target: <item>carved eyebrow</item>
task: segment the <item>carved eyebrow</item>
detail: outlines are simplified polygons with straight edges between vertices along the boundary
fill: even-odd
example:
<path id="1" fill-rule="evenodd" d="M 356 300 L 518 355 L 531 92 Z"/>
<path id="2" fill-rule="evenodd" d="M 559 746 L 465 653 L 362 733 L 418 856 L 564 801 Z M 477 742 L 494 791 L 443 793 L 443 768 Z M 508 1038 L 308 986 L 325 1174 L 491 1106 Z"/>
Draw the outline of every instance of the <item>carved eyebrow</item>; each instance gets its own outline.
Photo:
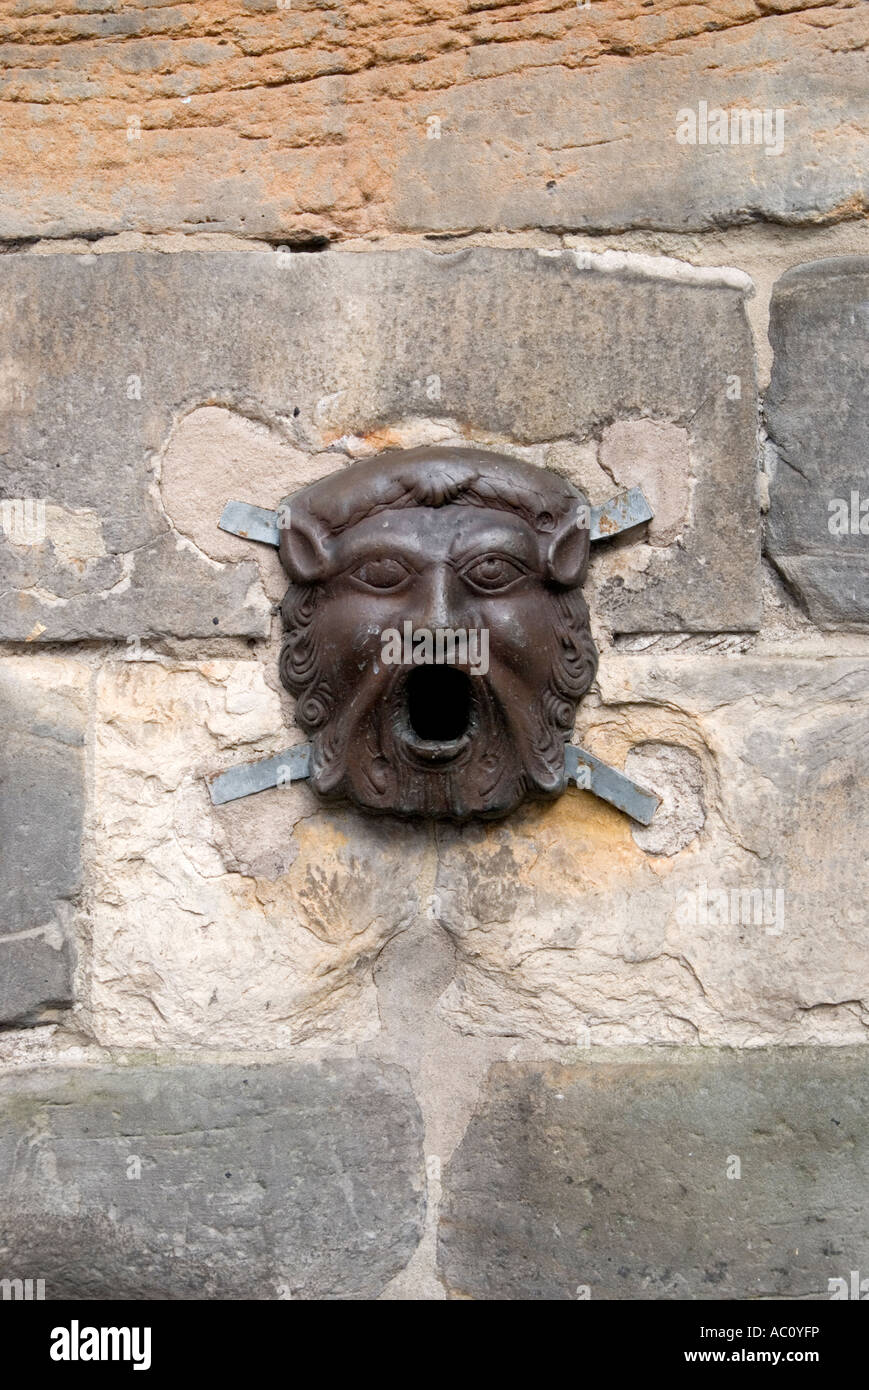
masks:
<path id="1" fill-rule="evenodd" d="M 539 554 L 538 547 L 525 537 L 517 538 L 516 533 L 503 531 L 500 535 L 494 534 L 482 537 L 471 537 L 463 548 L 456 550 L 450 549 L 449 562 L 454 568 L 458 568 L 472 561 L 489 555 L 510 560 L 515 563 L 524 564 L 531 568 L 539 565 Z"/>
<path id="2" fill-rule="evenodd" d="M 352 565 L 362 562 L 388 559 L 407 564 L 411 568 L 419 570 L 420 548 L 411 539 L 403 538 L 396 534 L 353 538 L 348 537 L 341 545 L 335 547 L 337 560 L 342 571 Z"/>
<path id="3" fill-rule="evenodd" d="M 419 574 L 421 569 L 418 559 L 414 559 L 403 553 L 389 553 L 385 552 L 374 554 L 361 552 L 346 559 L 336 573 L 340 575 L 350 575 L 364 566 L 388 563 L 394 563 L 400 566 L 410 574 Z"/>

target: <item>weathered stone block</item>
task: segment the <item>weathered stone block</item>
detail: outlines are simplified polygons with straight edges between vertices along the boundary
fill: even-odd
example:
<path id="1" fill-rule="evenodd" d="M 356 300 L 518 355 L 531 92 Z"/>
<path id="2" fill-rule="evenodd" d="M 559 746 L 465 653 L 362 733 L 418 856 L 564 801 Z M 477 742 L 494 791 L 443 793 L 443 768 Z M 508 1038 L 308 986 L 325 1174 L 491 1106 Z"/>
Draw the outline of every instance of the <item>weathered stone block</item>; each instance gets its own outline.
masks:
<path id="1" fill-rule="evenodd" d="M 397 230 L 461 232 L 483 228 L 705 228 L 763 219 L 791 223 L 858 215 L 866 200 L 865 5 L 807 0 L 733 0 L 713 8 L 647 0 L 551 5 L 410 4 L 386 8 L 360 0 L 352 6 L 226 0 L 216 18 L 210 9 L 130 0 L 119 15 L 100 5 L 18 7 L 3 19 L 0 80 L 0 236 L 92 236 L 101 232 L 226 232 L 248 237 L 380 235 Z M 678 111 L 706 107 L 783 115 L 783 138 L 714 142 L 677 143 Z"/>
<path id="2" fill-rule="evenodd" d="M 735 1045 L 864 1042 L 869 1024 L 869 870 L 861 847 L 869 834 L 865 789 L 869 728 L 869 663 L 862 658 L 810 659 L 610 655 L 598 671 L 602 708 L 580 710 L 580 742 L 616 767 L 636 748 L 631 772 L 665 797 L 660 839 L 637 827 L 586 792 L 570 790 L 553 806 L 528 810 L 495 827 L 440 828 L 436 913 L 457 944 L 458 972 L 439 1002 L 442 1013 L 464 1032 L 538 1038 L 567 1045 L 695 1042 Z"/>
<path id="3" fill-rule="evenodd" d="M 851 1270 L 869 1268 L 867 1087 L 865 1050 L 786 1049 L 775 1053 L 724 1053 L 591 1059 L 584 1065 L 499 1064 L 491 1071 L 477 1112 L 443 1177 L 440 1234 L 440 1269 L 453 1296 L 480 1299 L 829 1299 L 830 1280 L 849 1279 Z"/>
<path id="4" fill-rule="evenodd" d="M 81 841 L 84 806 L 84 746 L 87 717 L 89 671 L 79 662 L 37 656 L 0 659 L 0 722 L 3 730 L 0 757 L 0 1023 L 34 1021 L 46 1007 L 71 1002 L 73 950 L 71 932 L 73 901 L 81 886 Z"/>
<path id="5" fill-rule="evenodd" d="M 769 556 L 804 603 L 812 619 L 823 628 L 869 629 L 869 256 L 818 261 L 787 272 L 778 282 L 773 294 L 769 335 L 774 349 L 773 373 L 766 405 L 768 427 L 776 446 L 771 455 L 775 470 L 770 487 L 770 507 L 765 545 Z"/>
<path id="6" fill-rule="evenodd" d="M 375 1298 L 412 1255 L 421 1231 L 423 1174 L 420 1114 L 404 1070 L 378 1063 L 333 1060 L 316 1065 L 252 1067 L 155 1063 L 149 1067 L 38 1071 L 0 1077 L 0 1241 L 3 1276 L 43 1278 L 48 1299 L 174 1299 Z"/>
<path id="7" fill-rule="evenodd" d="M 6 361 L 9 391 L 3 426 L 9 495 L 48 498 L 45 540 L 28 546 L 0 536 L 6 593 L 0 602 L 0 636 L 46 640 L 161 635 L 268 634 L 270 608 L 255 559 L 215 562 L 198 550 L 188 504 L 197 487 L 174 448 L 162 501 L 160 455 L 179 417 L 216 401 L 274 425 L 288 446 L 288 489 L 304 475 L 298 452 L 312 459 L 347 436 L 366 437 L 382 449 L 407 418 L 448 419 L 470 437 L 496 434 L 522 447 L 553 440 L 596 441 L 619 418 L 660 422 L 667 427 L 640 448 L 635 477 L 619 455 L 619 483 L 642 482 L 645 470 L 659 492 L 673 470 L 674 530 L 611 553 L 598 596 L 602 618 L 621 631 L 747 628 L 759 621 L 759 574 L 753 354 L 739 285 L 671 262 L 477 249 L 442 255 L 421 251 L 354 254 L 138 255 L 7 257 L 0 264 L 0 288 L 10 311 L 0 326 L 0 355 Z M 216 528 L 224 496 L 213 496 L 210 523 Z M 689 482 L 692 503 L 688 517 L 677 506 Z M 244 467 L 233 489 L 244 495 Z"/>
<path id="8" fill-rule="evenodd" d="M 91 1003 L 93 1028 L 100 1041 L 121 1046 L 214 1046 L 271 1050 L 314 1043 L 353 1044 L 375 1035 L 380 1027 L 372 964 L 386 942 L 420 911 L 419 881 L 430 832 L 423 827 L 402 826 L 397 846 L 395 821 L 363 819 L 347 811 L 325 812 L 304 782 L 280 787 L 216 809 L 210 802 L 204 778 L 228 766 L 278 752 L 293 740 L 283 723 L 280 701 L 257 662 L 221 660 L 171 667 L 155 661 L 107 662 L 98 678 L 95 760 Z"/>
<path id="9" fill-rule="evenodd" d="M 621 61 L 588 61 L 601 37 L 594 4 L 581 14 L 568 61 L 546 62 L 543 45 L 530 71 L 510 72 L 499 42 L 475 54 L 472 79 L 454 83 L 427 102 L 440 120 L 439 139 L 406 141 L 394 185 L 399 226 L 443 232 L 492 227 L 622 231 L 636 226 L 681 230 L 715 228 L 760 218 L 793 223 L 837 216 L 845 203 L 866 206 L 865 158 L 869 144 L 859 52 L 847 53 L 834 36 L 866 42 L 866 16 L 836 6 L 824 36 L 789 14 L 759 17 L 756 7 L 734 31 L 711 34 L 696 33 L 668 43 L 665 63 L 654 49 L 677 12 L 643 9 L 625 21 L 615 49 Z M 743 135 L 743 111 L 748 117 L 748 135 Z"/>

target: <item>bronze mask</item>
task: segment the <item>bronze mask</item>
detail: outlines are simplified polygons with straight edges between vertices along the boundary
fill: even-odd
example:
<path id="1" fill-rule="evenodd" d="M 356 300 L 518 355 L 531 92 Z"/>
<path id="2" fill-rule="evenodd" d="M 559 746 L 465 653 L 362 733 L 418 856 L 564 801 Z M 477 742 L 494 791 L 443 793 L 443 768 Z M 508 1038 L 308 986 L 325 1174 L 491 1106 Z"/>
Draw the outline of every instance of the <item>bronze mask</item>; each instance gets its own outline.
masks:
<path id="1" fill-rule="evenodd" d="M 296 721 L 311 738 L 311 782 L 320 795 L 347 799 L 368 810 L 434 817 L 504 816 L 526 797 L 556 797 L 564 788 L 564 745 L 573 729 L 576 705 L 594 678 L 597 660 L 581 586 L 589 559 L 588 500 L 565 480 L 511 458 L 470 448 L 420 448 L 363 460 L 302 490 L 281 507 L 280 559 L 292 581 L 281 608 L 286 635 L 280 658 L 281 681 L 297 698 Z"/>

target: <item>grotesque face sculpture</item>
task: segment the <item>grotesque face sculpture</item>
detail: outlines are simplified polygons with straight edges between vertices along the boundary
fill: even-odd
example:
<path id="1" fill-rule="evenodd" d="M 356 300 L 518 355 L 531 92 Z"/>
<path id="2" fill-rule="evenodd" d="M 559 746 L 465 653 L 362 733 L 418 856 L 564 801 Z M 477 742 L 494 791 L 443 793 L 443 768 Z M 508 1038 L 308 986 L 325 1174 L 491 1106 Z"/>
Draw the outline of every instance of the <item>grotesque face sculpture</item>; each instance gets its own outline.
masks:
<path id="1" fill-rule="evenodd" d="M 297 699 L 296 720 L 311 738 L 311 781 L 320 795 L 347 798 L 368 810 L 458 819 L 506 814 L 525 798 L 556 796 L 564 789 L 564 745 L 573 727 L 576 704 L 593 680 L 597 659 L 581 589 L 590 553 L 587 500 L 567 482 L 543 470 L 503 456 L 471 449 L 425 449 L 388 453 L 352 466 L 299 492 L 284 506 L 279 554 L 292 582 L 281 608 L 287 634 L 281 653 L 281 678 Z"/>

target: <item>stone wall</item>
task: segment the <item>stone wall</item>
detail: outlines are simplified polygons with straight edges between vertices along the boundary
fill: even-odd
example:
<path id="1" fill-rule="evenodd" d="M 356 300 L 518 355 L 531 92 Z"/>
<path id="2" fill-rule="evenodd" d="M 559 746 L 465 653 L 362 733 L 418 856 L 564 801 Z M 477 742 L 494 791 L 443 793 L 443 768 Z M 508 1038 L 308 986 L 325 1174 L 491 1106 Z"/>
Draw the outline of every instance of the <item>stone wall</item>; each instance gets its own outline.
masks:
<path id="1" fill-rule="evenodd" d="M 865 3 L 737 0 L 711 7 L 643 0 L 478 5 L 467 0 L 387 5 L 221 0 L 202 5 L 25 0 L 0 25 L 0 710 L 0 1277 L 45 1278 L 48 1297 L 504 1299 L 829 1297 L 830 1281 L 869 1267 L 867 752 L 869 748 L 869 262 Z M 215 808 L 204 778 L 303 740 L 277 673 L 284 574 L 274 552 L 216 529 L 228 497 L 272 507 L 300 486 L 388 446 L 430 442 L 487 445 L 566 475 L 598 502 L 640 484 L 656 511 L 651 525 L 597 546 L 586 588 L 601 667 L 577 720 L 577 742 L 660 794 L 663 806 L 646 830 L 580 789 L 487 826 L 405 823 L 322 805 L 303 782 Z"/>

